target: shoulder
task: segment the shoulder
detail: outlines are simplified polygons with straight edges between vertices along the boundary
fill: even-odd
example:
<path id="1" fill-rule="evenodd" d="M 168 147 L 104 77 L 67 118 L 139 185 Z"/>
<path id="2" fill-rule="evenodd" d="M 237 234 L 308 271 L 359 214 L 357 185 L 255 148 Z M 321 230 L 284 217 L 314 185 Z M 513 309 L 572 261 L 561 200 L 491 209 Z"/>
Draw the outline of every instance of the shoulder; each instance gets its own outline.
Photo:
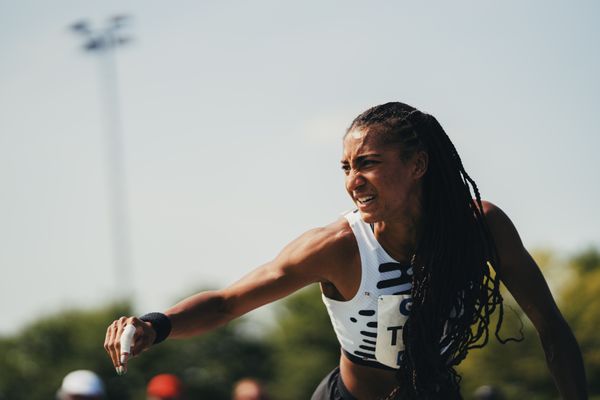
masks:
<path id="1" fill-rule="evenodd" d="M 482 201 L 484 215 L 495 245 L 496 250 L 499 260 L 498 268 L 500 268 L 504 279 L 509 278 L 509 275 L 520 273 L 526 265 L 531 264 L 532 260 L 529 254 L 525 248 L 518 232 L 508 215 L 498 206 L 488 201 Z"/>
<path id="2" fill-rule="evenodd" d="M 482 200 L 483 212 L 484 216 L 485 214 L 486 219 L 493 219 L 495 220 L 500 219 L 504 216 L 505 216 L 504 212 L 502 211 L 500 207 L 490 201 L 486 200 Z"/>
<path id="3" fill-rule="evenodd" d="M 329 263 L 333 263 L 344 262 L 345 259 L 352 257 L 357 248 L 353 232 L 345 218 L 339 218 L 339 219 L 325 226 L 312 229 L 306 232 L 286 246 L 279 257 L 285 257 L 290 264 L 304 263 L 308 262 Z"/>
<path id="4" fill-rule="evenodd" d="M 504 242 L 508 241 L 515 245 L 515 242 L 521 243 L 518 233 L 513 223 L 507 214 L 497 205 L 484 199 L 482 202 L 483 209 L 483 213 L 493 237 L 497 245 L 500 245 Z"/>

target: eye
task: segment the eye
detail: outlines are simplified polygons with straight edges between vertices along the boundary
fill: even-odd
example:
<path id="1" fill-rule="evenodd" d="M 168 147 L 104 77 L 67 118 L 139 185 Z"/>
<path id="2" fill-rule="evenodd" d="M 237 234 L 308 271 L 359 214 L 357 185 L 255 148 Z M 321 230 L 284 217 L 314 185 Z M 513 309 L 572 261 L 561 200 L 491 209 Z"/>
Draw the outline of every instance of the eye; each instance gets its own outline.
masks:
<path id="1" fill-rule="evenodd" d="M 341 167 L 341 168 L 344 173 L 344 174 L 348 175 L 348 174 L 350 170 L 350 166 L 347 164 L 343 164 Z"/>
<path id="2" fill-rule="evenodd" d="M 361 164 L 361 167 L 369 167 L 379 163 L 379 161 L 372 160 L 366 159 L 368 160 L 364 160 Z"/>

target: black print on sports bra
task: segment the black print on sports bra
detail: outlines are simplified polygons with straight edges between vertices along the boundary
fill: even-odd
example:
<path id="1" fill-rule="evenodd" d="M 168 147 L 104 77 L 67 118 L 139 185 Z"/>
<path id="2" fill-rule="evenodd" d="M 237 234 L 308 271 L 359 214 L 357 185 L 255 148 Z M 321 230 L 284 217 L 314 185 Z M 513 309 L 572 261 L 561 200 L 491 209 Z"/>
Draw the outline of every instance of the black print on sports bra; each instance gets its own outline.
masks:
<path id="1" fill-rule="evenodd" d="M 377 288 L 382 289 L 398 289 L 390 293 L 395 295 L 402 294 L 410 294 L 412 283 L 412 269 L 410 265 L 393 262 L 380 264 L 378 269 L 380 273 L 380 279 L 377 283 Z M 375 360 L 375 347 L 377 335 L 377 321 L 363 317 L 371 317 L 376 314 L 375 310 L 366 310 L 359 310 L 357 315 L 350 318 L 353 323 L 360 323 L 360 327 L 364 326 L 364 330 L 359 331 L 362 337 L 362 342 L 359 346 L 359 350 L 354 351 L 353 354 L 364 359 Z M 385 272 L 386 278 L 382 278 Z M 388 274 L 395 272 L 394 274 Z"/>
<path id="2" fill-rule="evenodd" d="M 358 319 L 351 316 L 350 320 L 355 323 L 361 320 L 360 324 L 366 328 L 374 328 L 376 331 L 365 330 L 361 330 L 360 333 L 362 337 L 362 344 L 358 346 L 360 350 L 355 350 L 353 354 L 363 359 L 375 360 L 375 348 L 377 333 L 376 334 L 377 321 L 369 320 L 364 321 L 362 317 L 371 317 L 376 314 L 375 310 L 366 310 L 359 310 L 357 315 Z"/>
<path id="3" fill-rule="evenodd" d="M 409 294 L 412 284 L 412 269 L 410 265 L 395 263 L 384 263 L 379 265 L 379 271 L 380 273 L 397 271 L 400 272 L 399 276 L 380 280 L 377 284 L 377 288 L 381 289 L 394 287 L 398 287 L 399 290 L 392 294 Z"/>

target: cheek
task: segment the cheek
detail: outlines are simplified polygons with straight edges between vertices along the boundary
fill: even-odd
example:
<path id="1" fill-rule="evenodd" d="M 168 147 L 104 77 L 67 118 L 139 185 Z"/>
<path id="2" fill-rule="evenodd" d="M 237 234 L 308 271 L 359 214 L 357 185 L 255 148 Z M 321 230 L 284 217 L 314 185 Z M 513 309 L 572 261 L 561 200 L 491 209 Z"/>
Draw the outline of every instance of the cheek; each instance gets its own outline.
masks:
<path id="1" fill-rule="evenodd" d="M 382 185 L 388 189 L 386 192 L 393 198 L 397 200 L 401 201 L 407 198 L 412 189 L 409 181 L 400 176 L 396 175 L 392 175 L 390 176 L 386 176 L 382 181 Z"/>

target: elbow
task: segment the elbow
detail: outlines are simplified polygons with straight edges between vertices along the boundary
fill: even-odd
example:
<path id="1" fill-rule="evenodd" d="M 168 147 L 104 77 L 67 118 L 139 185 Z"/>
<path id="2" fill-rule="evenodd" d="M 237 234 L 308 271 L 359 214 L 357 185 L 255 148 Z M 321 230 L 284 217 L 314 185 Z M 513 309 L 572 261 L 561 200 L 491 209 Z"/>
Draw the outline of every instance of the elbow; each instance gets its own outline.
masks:
<path id="1" fill-rule="evenodd" d="M 546 358 L 547 363 L 551 365 L 557 362 L 557 358 L 560 358 L 559 353 L 563 351 L 570 353 L 575 351 L 579 352 L 579 348 L 576 340 L 569 326 L 562 316 L 560 316 L 554 321 L 539 328 L 538 332 Z"/>

